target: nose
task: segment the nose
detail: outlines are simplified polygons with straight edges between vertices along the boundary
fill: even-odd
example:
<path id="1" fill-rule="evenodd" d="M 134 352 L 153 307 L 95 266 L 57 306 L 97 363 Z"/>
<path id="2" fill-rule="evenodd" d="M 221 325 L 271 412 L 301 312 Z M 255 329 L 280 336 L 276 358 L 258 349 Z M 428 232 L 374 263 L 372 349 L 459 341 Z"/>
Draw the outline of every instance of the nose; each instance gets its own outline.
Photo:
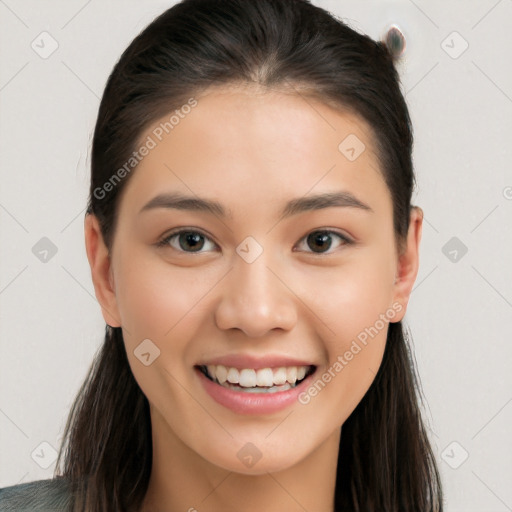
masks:
<path id="1" fill-rule="evenodd" d="M 216 310 L 215 317 L 217 326 L 222 330 L 237 329 L 242 331 L 249 337 L 261 337 L 274 329 L 291 330 L 295 324 L 297 319 L 295 296 L 283 272 L 269 268 L 265 250 L 255 261 L 249 263 L 239 256 L 235 256 L 233 269 L 228 274 L 224 280 L 224 285 L 221 292 L 222 298 Z"/>

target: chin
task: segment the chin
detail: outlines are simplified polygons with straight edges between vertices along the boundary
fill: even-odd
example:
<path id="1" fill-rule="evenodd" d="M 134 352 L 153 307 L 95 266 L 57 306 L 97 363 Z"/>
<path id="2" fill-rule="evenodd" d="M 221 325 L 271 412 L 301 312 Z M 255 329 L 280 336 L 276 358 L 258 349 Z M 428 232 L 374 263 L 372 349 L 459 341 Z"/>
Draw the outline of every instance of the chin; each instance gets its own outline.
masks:
<path id="1" fill-rule="evenodd" d="M 227 459 L 225 450 L 222 454 L 212 454 L 212 457 L 208 457 L 209 462 L 216 466 L 235 473 L 255 476 L 270 473 L 274 473 L 286 470 L 297 464 L 302 459 L 297 457 L 297 453 L 289 454 L 276 454 L 274 451 L 271 456 L 265 454 L 265 448 L 261 451 L 250 443 L 246 443 L 243 447 L 237 450 L 235 449 L 230 453 L 234 454 Z"/>

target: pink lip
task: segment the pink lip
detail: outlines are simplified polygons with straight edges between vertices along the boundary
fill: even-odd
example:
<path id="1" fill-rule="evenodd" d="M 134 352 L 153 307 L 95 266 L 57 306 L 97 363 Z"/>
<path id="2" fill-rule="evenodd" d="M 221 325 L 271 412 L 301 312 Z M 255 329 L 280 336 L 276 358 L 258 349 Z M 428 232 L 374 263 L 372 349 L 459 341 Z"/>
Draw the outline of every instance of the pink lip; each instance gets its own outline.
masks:
<path id="1" fill-rule="evenodd" d="M 269 414 L 283 409 L 298 401 L 299 394 L 310 385 L 312 379 L 316 371 L 307 377 L 297 386 L 286 391 L 281 391 L 273 393 L 249 393 L 241 391 L 235 391 L 224 387 L 206 377 L 199 368 L 195 367 L 194 370 L 198 375 L 207 393 L 218 403 L 238 414 Z"/>
<path id="2" fill-rule="evenodd" d="M 218 365 L 240 369 L 251 369 L 272 368 L 298 366 L 311 366 L 315 364 L 313 362 L 301 360 L 286 356 L 273 355 L 268 355 L 264 357 L 258 357 L 240 354 L 241 355 L 232 354 L 226 356 L 214 358 L 206 362 L 197 363 L 199 366 Z"/>

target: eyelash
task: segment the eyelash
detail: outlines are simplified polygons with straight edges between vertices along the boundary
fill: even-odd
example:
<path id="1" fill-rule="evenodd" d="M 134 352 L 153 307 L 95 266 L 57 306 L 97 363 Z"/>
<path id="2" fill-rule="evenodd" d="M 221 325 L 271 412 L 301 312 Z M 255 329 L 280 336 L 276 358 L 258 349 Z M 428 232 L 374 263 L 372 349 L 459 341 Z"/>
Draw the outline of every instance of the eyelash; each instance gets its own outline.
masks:
<path id="1" fill-rule="evenodd" d="M 181 228 L 168 234 L 155 245 L 160 248 L 169 247 L 183 254 L 200 254 L 206 251 L 184 251 L 180 249 L 176 249 L 168 244 L 171 239 L 183 233 L 190 233 L 199 234 L 205 238 L 213 242 L 208 235 L 207 235 L 200 230 L 194 229 L 185 229 Z M 344 243 L 340 245 L 350 245 L 355 243 L 345 235 L 335 230 L 323 229 L 315 229 L 304 236 L 300 241 L 307 240 L 308 235 L 315 233 L 319 233 L 333 235 L 333 234 L 340 238 Z M 316 253 L 313 251 L 305 251 L 311 254 L 320 256 L 332 254 L 332 252 L 322 252 Z M 330 251 L 331 247 L 327 250 Z"/>

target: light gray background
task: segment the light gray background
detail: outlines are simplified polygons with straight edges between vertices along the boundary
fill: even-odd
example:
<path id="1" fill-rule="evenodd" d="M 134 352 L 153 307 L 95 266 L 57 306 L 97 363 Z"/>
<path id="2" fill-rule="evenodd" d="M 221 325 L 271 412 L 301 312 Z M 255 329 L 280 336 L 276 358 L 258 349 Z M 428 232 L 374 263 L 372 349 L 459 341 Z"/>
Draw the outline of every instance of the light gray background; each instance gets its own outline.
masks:
<path id="1" fill-rule="evenodd" d="M 426 415 L 446 491 L 446 512 L 504 512 L 512 509 L 512 381 L 509 368 L 512 354 L 512 178 L 511 163 L 512 108 L 512 0 L 459 1 L 371 1 L 317 0 L 312 2 L 337 14 L 356 29 L 378 40 L 392 22 L 404 30 L 408 47 L 400 71 L 415 130 L 414 162 L 419 186 L 413 201 L 425 210 L 420 270 L 406 317 L 412 336 L 427 406 Z M 52 477 L 55 464 L 52 448 L 58 449 L 70 405 L 103 338 L 104 324 L 94 293 L 83 238 L 83 219 L 89 181 L 90 143 L 100 97 L 109 72 L 126 46 L 154 17 L 172 5 L 173 1 L 68 1 L 0 0 L 0 157 L 1 175 L 0 206 L 0 487 Z M 48 237 L 58 250 L 45 264 L 31 250 L 42 237 Z M 58 49 L 45 60 L 31 48 L 32 42 L 48 50 L 52 41 L 41 42 L 43 30 L 58 42 Z"/>

